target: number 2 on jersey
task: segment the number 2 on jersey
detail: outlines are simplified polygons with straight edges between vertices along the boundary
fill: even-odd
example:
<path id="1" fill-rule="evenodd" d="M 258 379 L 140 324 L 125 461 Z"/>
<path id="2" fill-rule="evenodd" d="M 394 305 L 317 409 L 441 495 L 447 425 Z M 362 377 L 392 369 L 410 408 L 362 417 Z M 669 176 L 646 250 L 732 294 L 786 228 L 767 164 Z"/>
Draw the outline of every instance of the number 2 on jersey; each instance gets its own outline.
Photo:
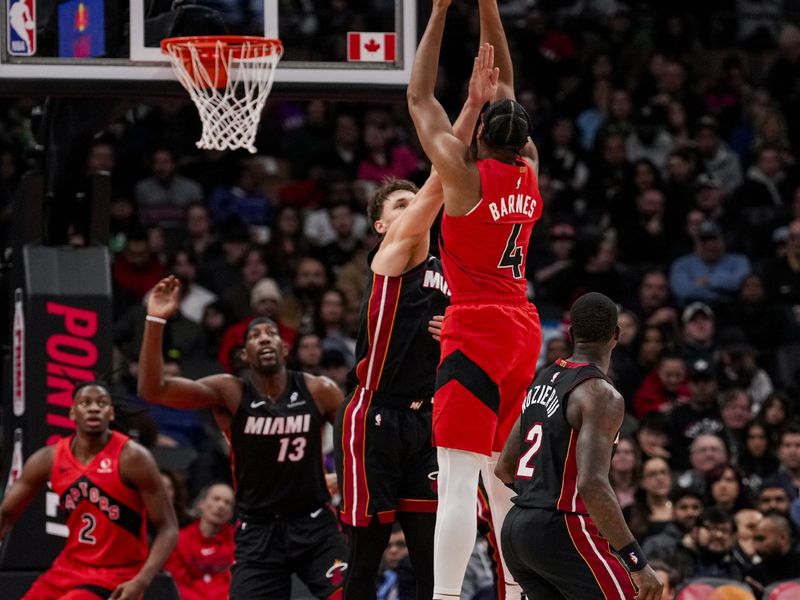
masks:
<path id="1" fill-rule="evenodd" d="M 93 515 L 89 513 L 85 513 L 81 515 L 82 528 L 79 530 L 78 541 L 81 543 L 92 545 L 96 545 L 96 538 L 92 535 L 96 527 L 96 521 Z"/>
<path id="2" fill-rule="evenodd" d="M 522 479 L 531 479 L 534 473 L 535 467 L 529 465 L 539 451 L 541 447 L 543 436 L 543 428 L 541 422 L 537 422 L 531 427 L 526 436 L 526 441 L 532 444 L 519 460 L 518 468 L 516 473 L 516 477 Z"/>
<path id="3" fill-rule="evenodd" d="M 498 268 L 511 268 L 514 279 L 520 279 L 523 275 L 521 266 L 524 260 L 523 249 L 517 244 L 519 235 L 523 225 L 517 222 L 513 227 L 508 239 L 502 256 L 498 264 Z"/>

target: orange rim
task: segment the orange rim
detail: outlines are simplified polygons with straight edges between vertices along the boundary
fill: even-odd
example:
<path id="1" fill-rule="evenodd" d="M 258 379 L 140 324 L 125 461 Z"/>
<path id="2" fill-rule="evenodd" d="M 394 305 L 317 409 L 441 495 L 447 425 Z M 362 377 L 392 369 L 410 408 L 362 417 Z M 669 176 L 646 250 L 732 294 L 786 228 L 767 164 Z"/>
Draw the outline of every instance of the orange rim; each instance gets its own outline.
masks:
<path id="1" fill-rule="evenodd" d="M 262 48 L 266 51 L 260 56 L 265 56 L 273 53 L 282 54 L 283 48 L 282 40 L 251 36 L 224 35 L 226 36 L 187 36 L 167 38 L 163 39 L 160 45 L 163 53 L 169 54 L 172 48 L 195 48 L 202 62 L 213 61 L 217 55 L 218 43 L 224 49 L 229 49 L 233 50 L 232 58 L 236 59 L 241 58 L 242 48 L 246 44 L 252 48 L 257 47 Z"/>

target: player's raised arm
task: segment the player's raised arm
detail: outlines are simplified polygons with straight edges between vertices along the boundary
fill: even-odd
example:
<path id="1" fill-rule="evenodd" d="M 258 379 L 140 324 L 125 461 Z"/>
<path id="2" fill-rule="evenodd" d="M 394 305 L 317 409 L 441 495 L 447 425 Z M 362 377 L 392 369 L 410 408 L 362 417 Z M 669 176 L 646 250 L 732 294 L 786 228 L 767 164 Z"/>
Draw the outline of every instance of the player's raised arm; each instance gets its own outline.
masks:
<path id="1" fill-rule="evenodd" d="M 181 377 L 169 378 L 164 377 L 162 352 L 163 330 L 167 320 L 177 312 L 179 305 L 180 283 L 173 275 L 161 280 L 150 293 L 147 308 L 148 317 L 146 321 L 142 346 L 140 352 L 138 370 L 138 395 L 147 402 L 177 408 L 198 409 L 202 408 L 225 407 L 225 401 L 220 390 L 227 385 L 236 385 L 235 379 L 231 376 L 217 375 L 195 381 Z"/>
<path id="2" fill-rule="evenodd" d="M 462 189 L 468 190 L 477 187 L 480 178 L 476 168 L 473 173 L 467 167 L 469 147 L 455 136 L 449 120 L 443 108 L 434 95 L 434 91 L 438 69 L 441 44 L 447 11 L 451 0 L 434 0 L 431 15 L 416 54 L 407 91 L 408 107 L 423 149 L 442 178 L 446 191 L 450 186 L 455 193 Z"/>
<path id="3" fill-rule="evenodd" d="M 614 443 L 624 416 L 624 399 L 609 383 L 601 379 L 591 379 L 577 387 L 570 396 L 568 415 L 571 425 L 579 431 L 577 442 L 577 489 L 589 513 L 601 532 L 620 555 L 630 571 L 639 591 L 637 598 L 641 600 L 658 600 L 661 596 L 661 585 L 654 572 L 647 564 L 645 556 L 626 524 L 608 476 Z"/>
<path id="4" fill-rule="evenodd" d="M 480 30 L 480 38 L 481 44 L 487 43 L 493 45 L 495 52 L 495 62 L 500 72 L 499 84 L 497 90 L 496 99 L 515 99 L 513 66 L 507 39 L 500 17 L 497 0 L 479 0 Z"/>
<path id="5" fill-rule="evenodd" d="M 513 65 L 507 40 L 500 16 L 497 0 L 479 0 L 480 28 L 481 43 L 489 43 L 495 48 L 495 62 L 500 71 L 500 77 L 496 96 L 498 100 L 506 98 L 515 100 L 514 79 Z M 537 176 L 539 163 L 538 150 L 531 139 L 519 153 L 530 162 Z"/>
<path id="6" fill-rule="evenodd" d="M 37 494 L 47 483 L 52 469 L 54 450 L 54 446 L 48 446 L 35 452 L 26 462 L 19 477 L 5 496 L 0 507 L 0 540 L 4 539 L 8 532 Z"/>
<path id="7" fill-rule="evenodd" d="M 423 261 L 428 254 L 430 229 L 443 203 L 443 193 L 441 181 L 436 171 L 432 170 L 431 174 L 409 205 L 388 230 L 378 251 L 373 259 L 371 267 L 373 271 L 382 275 L 397 276 Z M 469 94 L 453 127 L 454 135 L 466 145 L 470 144 L 474 129 L 482 107 L 493 99 L 497 90 L 498 71 L 494 64 L 494 49 L 488 44 L 482 44 L 474 61 L 472 73 L 469 84 Z"/>
<path id="8" fill-rule="evenodd" d="M 140 493 L 147 512 L 148 520 L 156 527 L 156 534 L 153 540 L 148 557 L 136 577 L 118 586 L 111 595 L 111 600 L 137 600 L 149 586 L 155 576 L 161 569 L 177 543 L 178 537 L 177 519 L 172 505 L 168 498 L 164 484 L 154 460 L 147 450 L 130 440 L 124 447 L 120 456 L 120 475 Z"/>

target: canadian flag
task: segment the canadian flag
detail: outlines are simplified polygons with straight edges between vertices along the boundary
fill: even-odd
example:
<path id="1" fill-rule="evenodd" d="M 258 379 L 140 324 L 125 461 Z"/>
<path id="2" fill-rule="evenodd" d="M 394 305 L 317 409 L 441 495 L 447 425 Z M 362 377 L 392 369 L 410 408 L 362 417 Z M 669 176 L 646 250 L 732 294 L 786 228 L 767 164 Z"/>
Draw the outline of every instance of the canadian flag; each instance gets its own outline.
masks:
<path id="1" fill-rule="evenodd" d="M 375 62 L 394 62 L 396 59 L 396 33 L 359 32 L 348 32 L 348 61 Z"/>

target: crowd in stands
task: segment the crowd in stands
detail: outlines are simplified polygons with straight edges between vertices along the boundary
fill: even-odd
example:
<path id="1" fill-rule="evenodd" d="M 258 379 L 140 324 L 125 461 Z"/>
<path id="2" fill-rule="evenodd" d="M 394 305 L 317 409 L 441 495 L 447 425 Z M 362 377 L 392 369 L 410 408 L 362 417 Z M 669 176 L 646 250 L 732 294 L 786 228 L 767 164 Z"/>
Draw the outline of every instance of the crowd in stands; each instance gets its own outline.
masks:
<path id="1" fill-rule="evenodd" d="M 800 576 L 800 169 L 800 14 L 781 0 L 696 3 L 507 1 L 501 2 L 514 58 L 518 99 L 531 114 L 540 158 L 539 184 L 546 212 L 534 229 L 526 275 L 546 333 L 541 362 L 569 355 L 567 311 L 574 298 L 587 291 L 600 291 L 619 303 L 621 335 L 609 374 L 626 399 L 628 412 L 611 468 L 611 481 L 633 531 L 672 589 L 695 577 L 711 576 L 746 582 L 757 596 L 773 582 Z M 95 171 L 112 171 L 111 236 L 115 363 L 123 368 L 115 384 L 131 406 L 149 408 L 136 433 L 197 500 L 198 521 L 184 529 L 173 564 L 176 573 L 203 569 L 200 579 L 217 582 L 215 559 L 180 565 L 183 543 L 198 546 L 209 531 L 227 538 L 232 499 L 228 487 L 208 485 L 230 480 L 225 446 L 207 415 L 144 407 L 136 397 L 135 375 L 148 290 L 165 274 L 174 273 L 183 282 L 181 311 L 165 327 L 165 370 L 192 377 L 241 370 L 238 351 L 247 322 L 260 315 L 276 319 L 290 354 L 290 367 L 329 376 L 347 391 L 370 249 L 377 242 L 365 212 L 372 191 L 387 176 L 423 181 L 430 167 L 415 138 L 402 94 L 392 103 L 289 99 L 285 94 L 267 105 L 254 155 L 197 150 L 199 124 L 189 99 L 157 98 L 130 111 L 103 134 L 82 140 L 73 153 L 82 161 L 63 176 L 74 191 Z M 438 93 L 451 115 L 458 112 L 477 39 L 477 6 L 457 1 L 449 13 Z M 36 99 L 0 100 L 0 219 L 8 229 L 10 200 L 25 164 L 22 157 L 31 144 L 30 117 Z M 393 535 L 379 583 L 380 599 L 403 598 L 402 531 Z M 86 242 L 78 223 L 66 223 L 65 242 L 79 246 Z M 187 589 L 185 598 L 214 596 Z M 223 539 L 218 553 L 229 556 Z"/>

